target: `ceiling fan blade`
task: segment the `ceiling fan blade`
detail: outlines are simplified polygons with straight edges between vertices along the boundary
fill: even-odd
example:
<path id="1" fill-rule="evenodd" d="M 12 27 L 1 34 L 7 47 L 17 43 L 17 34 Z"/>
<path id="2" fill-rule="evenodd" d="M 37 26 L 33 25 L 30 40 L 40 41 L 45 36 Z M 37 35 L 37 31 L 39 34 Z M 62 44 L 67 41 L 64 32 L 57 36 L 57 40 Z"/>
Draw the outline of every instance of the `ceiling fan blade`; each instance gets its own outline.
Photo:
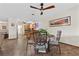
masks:
<path id="1" fill-rule="evenodd" d="M 55 6 L 53 5 L 48 7 L 47 7 L 42 10 L 52 9 L 50 8 L 55 8 Z"/>
<path id="2" fill-rule="evenodd" d="M 40 10 L 39 8 L 32 6 L 29 7 Z"/>

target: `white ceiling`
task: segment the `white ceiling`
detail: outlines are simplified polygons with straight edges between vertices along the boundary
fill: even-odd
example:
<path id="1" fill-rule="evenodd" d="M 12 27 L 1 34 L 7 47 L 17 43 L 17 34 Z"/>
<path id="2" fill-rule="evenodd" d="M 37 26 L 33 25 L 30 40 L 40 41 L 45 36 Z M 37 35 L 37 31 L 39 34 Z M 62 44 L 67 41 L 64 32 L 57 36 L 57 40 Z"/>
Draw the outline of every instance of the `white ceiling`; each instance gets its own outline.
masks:
<path id="1" fill-rule="evenodd" d="M 35 9 L 30 8 L 29 6 L 32 5 L 36 7 L 40 8 L 40 4 L 38 3 L 0 3 L 0 19 L 11 18 L 12 17 L 13 18 L 17 18 L 30 17 L 33 15 L 31 14 L 40 15 L 40 11 Z M 50 6 L 48 5 L 55 5 L 55 8 L 44 11 L 44 15 L 49 14 L 54 15 L 52 14 L 62 13 L 62 12 L 67 10 L 78 6 L 79 4 L 75 3 L 46 3 L 45 2 L 44 7 Z"/>

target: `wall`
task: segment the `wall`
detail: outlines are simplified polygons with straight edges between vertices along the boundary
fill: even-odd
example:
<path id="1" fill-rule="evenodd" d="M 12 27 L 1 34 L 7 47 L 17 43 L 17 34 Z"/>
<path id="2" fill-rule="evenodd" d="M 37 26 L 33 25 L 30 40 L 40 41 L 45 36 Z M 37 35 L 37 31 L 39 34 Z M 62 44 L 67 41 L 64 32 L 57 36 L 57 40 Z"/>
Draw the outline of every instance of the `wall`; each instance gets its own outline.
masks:
<path id="1" fill-rule="evenodd" d="M 78 20 L 77 11 L 78 13 L 77 9 L 79 8 L 74 8 L 72 9 L 71 9 L 67 11 L 62 14 L 54 15 L 56 16 L 52 19 L 56 19 L 68 16 L 71 16 L 71 25 L 70 26 L 66 26 L 54 27 L 50 28 L 50 32 L 52 33 L 56 31 L 58 30 L 58 29 L 63 31 L 62 35 L 63 34 L 62 36 L 74 36 L 79 35 L 77 31 L 78 25 Z M 53 32 L 52 31 L 53 29 Z"/>
<path id="2" fill-rule="evenodd" d="M 43 22 L 43 27 L 41 28 L 45 28 L 44 27 L 48 30 L 49 33 L 57 35 L 56 34 L 57 30 L 62 30 L 62 37 L 60 41 L 64 43 L 71 44 L 72 45 L 79 46 L 79 38 L 78 40 L 79 36 L 79 7 L 76 7 L 72 8 L 62 13 L 56 14 L 58 15 L 53 15 L 53 18 L 51 19 L 56 19 L 68 16 L 71 16 L 71 25 L 69 26 L 65 26 L 53 27 L 49 27 L 49 17 L 48 19 L 45 23 L 45 20 L 42 19 L 41 22 Z M 62 11 L 61 10 L 61 12 L 62 12 Z"/>

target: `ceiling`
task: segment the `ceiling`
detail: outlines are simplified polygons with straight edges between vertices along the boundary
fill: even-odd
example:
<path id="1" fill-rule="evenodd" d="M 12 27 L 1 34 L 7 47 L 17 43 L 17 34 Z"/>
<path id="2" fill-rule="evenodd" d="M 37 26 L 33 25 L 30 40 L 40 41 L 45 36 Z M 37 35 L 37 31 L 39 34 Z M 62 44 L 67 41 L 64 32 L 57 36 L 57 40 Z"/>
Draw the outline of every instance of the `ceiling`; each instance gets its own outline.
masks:
<path id="1" fill-rule="evenodd" d="M 40 8 L 40 4 L 38 3 L 0 3 L 0 19 L 11 18 L 11 17 L 14 18 L 20 18 L 27 17 L 28 18 L 32 16 L 32 14 L 39 15 L 40 15 L 40 11 L 35 9 L 30 8 L 29 6 L 32 5 L 36 7 Z M 79 4 L 75 3 L 45 3 L 44 6 L 45 7 L 52 5 L 55 5 L 55 8 L 47 10 L 44 11 L 44 15 L 48 15 L 49 14 L 54 15 L 60 13 L 61 13 L 67 10 L 78 6 Z"/>

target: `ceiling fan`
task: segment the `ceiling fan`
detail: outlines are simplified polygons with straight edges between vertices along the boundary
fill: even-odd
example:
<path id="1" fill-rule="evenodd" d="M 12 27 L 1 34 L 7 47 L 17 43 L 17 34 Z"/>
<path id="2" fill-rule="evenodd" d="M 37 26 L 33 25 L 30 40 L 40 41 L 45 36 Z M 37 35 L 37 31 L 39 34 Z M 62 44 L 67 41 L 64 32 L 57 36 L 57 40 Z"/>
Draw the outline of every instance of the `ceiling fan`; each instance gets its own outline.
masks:
<path id="1" fill-rule="evenodd" d="M 49 6 L 45 8 L 43 7 L 44 5 L 44 3 L 42 3 L 40 4 L 41 8 L 33 7 L 35 6 L 30 6 L 30 8 L 33 8 L 41 11 L 40 15 L 43 15 L 43 11 L 48 9 L 55 8 L 55 6 L 53 5 Z"/>

